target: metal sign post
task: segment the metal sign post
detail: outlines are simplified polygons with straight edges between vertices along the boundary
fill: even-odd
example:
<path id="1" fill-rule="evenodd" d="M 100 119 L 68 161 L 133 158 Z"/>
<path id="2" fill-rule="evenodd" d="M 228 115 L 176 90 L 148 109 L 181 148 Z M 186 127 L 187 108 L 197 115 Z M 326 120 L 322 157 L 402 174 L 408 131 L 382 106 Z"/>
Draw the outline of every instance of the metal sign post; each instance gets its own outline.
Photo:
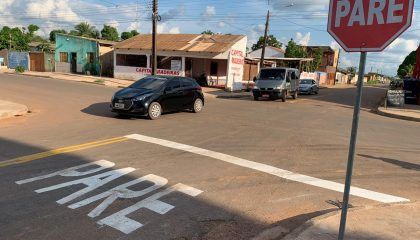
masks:
<path id="1" fill-rule="evenodd" d="M 367 53 L 365 52 L 361 52 L 357 85 L 357 92 L 356 103 L 354 108 L 353 119 L 350 142 L 347 167 L 346 178 L 343 201 L 338 239 L 343 240 L 344 238 L 346 223 L 348 209 L 350 190 L 352 177 L 353 167 L 356 145 L 357 137 L 359 122 L 360 109 L 361 105 L 363 84 Z"/>

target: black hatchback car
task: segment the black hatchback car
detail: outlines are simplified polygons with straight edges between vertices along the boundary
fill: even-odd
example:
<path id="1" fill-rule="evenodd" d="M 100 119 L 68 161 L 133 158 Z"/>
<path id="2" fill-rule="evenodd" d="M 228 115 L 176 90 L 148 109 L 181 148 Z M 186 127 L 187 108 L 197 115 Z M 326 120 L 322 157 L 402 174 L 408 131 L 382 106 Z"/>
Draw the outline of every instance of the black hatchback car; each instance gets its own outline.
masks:
<path id="1" fill-rule="evenodd" d="M 150 76 L 137 81 L 128 87 L 120 90 L 112 97 L 111 104 L 111 110 L 120 115 L 128 115 L 147 116 L 153 120 L 159 118 L 163 112 L 171 112 L 185 110 L 190 110 L 196 113 L 201 112 L 204 106 L 204 96 L 201 88 L 195 80 L 190 78 L 182 77 L 156 76 Z"/>

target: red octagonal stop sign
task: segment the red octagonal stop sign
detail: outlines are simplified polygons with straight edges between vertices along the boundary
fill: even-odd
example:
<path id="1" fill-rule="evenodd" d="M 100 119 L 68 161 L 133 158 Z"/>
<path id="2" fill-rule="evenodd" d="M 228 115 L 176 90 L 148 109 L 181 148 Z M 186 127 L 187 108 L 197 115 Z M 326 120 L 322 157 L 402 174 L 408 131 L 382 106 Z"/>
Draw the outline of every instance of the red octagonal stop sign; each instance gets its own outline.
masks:
<path id="1" fill-rule="evenodd" d="M 328 31 L 341 46 L 345 50 L 349 52 L 373 52 L 382 51 L 400 35 L 411 26 L 414 0 L 330 0 L 330 6 L 328 24 Z"/>

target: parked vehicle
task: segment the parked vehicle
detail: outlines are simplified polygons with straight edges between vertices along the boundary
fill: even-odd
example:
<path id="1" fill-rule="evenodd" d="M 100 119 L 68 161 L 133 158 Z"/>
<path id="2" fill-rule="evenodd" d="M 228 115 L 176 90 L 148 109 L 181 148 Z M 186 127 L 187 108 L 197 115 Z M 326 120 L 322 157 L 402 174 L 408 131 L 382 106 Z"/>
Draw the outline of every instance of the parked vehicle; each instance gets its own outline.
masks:
<path id="1" fill-rule="evenodd" d="M 260 97 L 267 98 L 274 100 L 276 99 L 280 99 L 285 103 L 287 96 L 292 96 L 294 100 L 297 98 L 299 85 L 299 76 L 300 74 L 298 70 L 293 68 L 266 68 L 261 70 L 257 77 L 255 79 L 256 82 L 253 91 L 254 100 L 258 101 Z"/>
<path id="2" fill-rule="evenodd" d="M 299 89 L 299 93 L 302 94 L 318 94 L 319 92 L 319 88 L 315 80 L 311 79 L 302 79 L 300 80 Z"/>
<path id="3" fill-rule="evenodd" d="M 182 77 L 156 76 L 150 76 L 137 81 L 128 87 L 116 92 L 111 101 L 111 110 L 121 115 L 134 115 L 147 116 L 153 120 L 159 118 L 162 113 L 183 110 L 190 110 L 196 113 L 201 112 L 204 106 L 204 96 L 201 88 L 194 79 Z"/>

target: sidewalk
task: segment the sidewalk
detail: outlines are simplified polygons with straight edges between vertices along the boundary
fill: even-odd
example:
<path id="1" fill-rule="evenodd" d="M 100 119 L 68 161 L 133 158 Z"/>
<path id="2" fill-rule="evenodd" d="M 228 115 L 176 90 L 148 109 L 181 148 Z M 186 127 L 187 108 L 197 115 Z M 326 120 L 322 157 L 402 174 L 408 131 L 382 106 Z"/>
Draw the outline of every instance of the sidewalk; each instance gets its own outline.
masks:
<path id="1" fill-rule="evenodd" d="M 28 108 L 24 105 L 19 104 L 7 101 L 1 100 L 0 101 L 0 120 L 3 119 L 12 117 L 16 116 L 20 116 L 24 115 L 28 112 Z"/>
<path id="2" fill-rule="evenodd" d="M 49 78 L 65 80 L 90 83 L 102 85 L 114 87 L 126 87 L 133 83 L 135 81 L 119 79 L 114 78 L 102 77 L 83 75 L 71 74 L 67 73 L 47 72 L 35 72 L 27 71 L 19 75 L 22 75 Z M 5 71 L 5 73 L 12 74 L 16 74 L 14 70 L 10 69 L 10 70 Z"/>
<path id="3" fill-rule="evenodd" d="M 397 108 L 387 107 L 389 108 L 379 107 L 377 112 L 381 115 L 405 120 L 414 121 L 420 122 L 420 106 L 418 105 L 408 105 L 408 104 L 403 107 L 405 108 Z"/>
<path id="4" fill-rule="evenodd" d="M 370 239 L 381 240 L 391 240 L 395 239 L 414 240 L 420 239 L 420 209 L 420 203 L 411 203 L 407 204 L 385 205 L 372 207 L 351 209 L 348 214 L 346 229 L 346 240 L 366 240 Z M 338 236 L 338 232 L 341 212 L 337 212 L 316 218 L 306 223 L 285 237 L 284 240 L 336 240 Z"/>

